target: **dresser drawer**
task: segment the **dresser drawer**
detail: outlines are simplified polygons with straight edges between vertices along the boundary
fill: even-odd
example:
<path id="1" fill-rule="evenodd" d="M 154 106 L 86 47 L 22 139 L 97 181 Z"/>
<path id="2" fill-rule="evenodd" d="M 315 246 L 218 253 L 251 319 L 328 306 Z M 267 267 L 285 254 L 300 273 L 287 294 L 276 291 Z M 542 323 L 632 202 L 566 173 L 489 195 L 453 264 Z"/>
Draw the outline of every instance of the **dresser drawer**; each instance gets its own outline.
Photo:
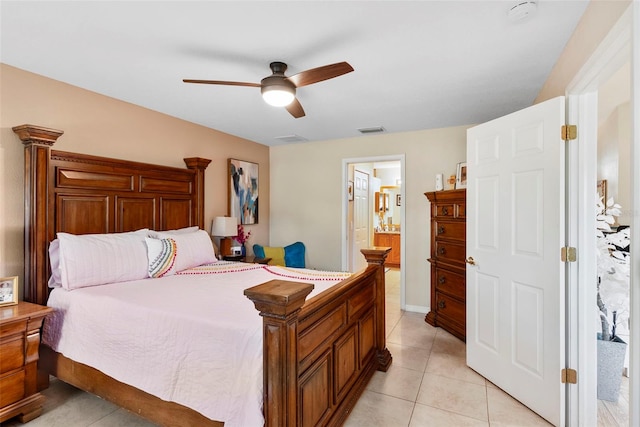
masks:
<path id="1" fill-rule="evenodd" d="M 434 221 L 434 227 L 433 231 L 436 238 L 456 240 L 465 241 L 466 233 L 466 223 L 462 222 L 438 221 Z"/>
<path id="2" fill-rule="evenodd" d="M 434 256 L 437 260 L 453 262 L 457 264 L 464 264 L 466 251 L 465 244 L 441 241 L 436 240 L 434 243 Z"/>
<path id="3" fill-rule="evenodd" d="M 454 218 L 455 212 L 455 207 L 454 203 L 440 203 L 433 205 L 433 217 L 446 218 Z"/>
<path id="4" fill-rule="evenodd" d="M 466 301 L 466 279 L 465 275 L 457 273 L 441 268 L 435 268 L 435 284 L 437 292 L 443 292 L 456 298 L 462 301 Z"/>
<path id="5" fill-rule="evenodd" d="M 25 392 L 25 373 L 24 369 L 13 374 L 0 378 L 0 408 L 3 408 L 8 405 L 16 402 L 24 398 Z"/>
<path id="6" fill-rule="evenodd" d="M 3 374 L 9 371 L 22 367 L 24 363 L 25 344 L 23 335 L 20 335 L 0 340 L 0 374 Z"/>
<path id="7" fill-rule="evenodd" d="M 466 327 L 466 304 L 439 292 L 436 292 L 436 311 L 438 317 L 442 316 L 448 318 L 463 327 Z"/>

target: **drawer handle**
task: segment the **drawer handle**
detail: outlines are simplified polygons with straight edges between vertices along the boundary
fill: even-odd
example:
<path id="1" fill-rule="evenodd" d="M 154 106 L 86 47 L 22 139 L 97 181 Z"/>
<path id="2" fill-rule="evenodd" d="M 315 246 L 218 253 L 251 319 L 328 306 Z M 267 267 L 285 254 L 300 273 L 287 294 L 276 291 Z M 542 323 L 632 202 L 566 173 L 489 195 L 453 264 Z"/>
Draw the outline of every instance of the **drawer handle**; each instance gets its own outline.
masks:
<path id="1" fill-rule="evenodd" d="M 442 214 L 444 215 L 448 215 L 448 209 L 447 207 L 443 207 L 442 210 Z"/>
<path id="2" fill-rule="evenodd" d="M 439 226 L 437 230 L 438 234 L 443 234 L 445 231 L 445 227 L 443 226 Z"/>
<path id="3" fill-rule="evenodd" d="M 440 247 L 438 250 L 438 254 L 440 255 L 444 255 L 445 253 L 446 252 L 444 247 Z"/>
<path id="4" fill-rule="evenodd" d="M 438 303 L 438 308 L 440 309 L 444 309 L 446 306 L 446 304 L 444 300 L 439 300 Z"/>
<path id="5" fill-rule="evenodd" d="M 439 283 L 441 284 L 443 284 L 447 281 L 446 280 L 445 276 L 440 276 L 439 279 Z"/>

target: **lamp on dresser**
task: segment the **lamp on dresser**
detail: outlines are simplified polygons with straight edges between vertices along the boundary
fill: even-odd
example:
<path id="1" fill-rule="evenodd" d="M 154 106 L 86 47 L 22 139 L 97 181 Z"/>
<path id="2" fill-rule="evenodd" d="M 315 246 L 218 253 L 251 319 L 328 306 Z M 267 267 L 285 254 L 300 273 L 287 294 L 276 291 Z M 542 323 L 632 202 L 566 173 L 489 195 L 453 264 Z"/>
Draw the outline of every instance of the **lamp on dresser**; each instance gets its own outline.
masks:
<path id="1" fill-rule="evenodd" d="M 227 256 L 231 255 L 231 245 L 232 241 L 231 237 L 237 236 L 237 230 L 238 220 L 234 217 L 215 217 L 212 224 L 211 235 L 215 237 L 220 237 L 220 254 L 223 256 Z"/>

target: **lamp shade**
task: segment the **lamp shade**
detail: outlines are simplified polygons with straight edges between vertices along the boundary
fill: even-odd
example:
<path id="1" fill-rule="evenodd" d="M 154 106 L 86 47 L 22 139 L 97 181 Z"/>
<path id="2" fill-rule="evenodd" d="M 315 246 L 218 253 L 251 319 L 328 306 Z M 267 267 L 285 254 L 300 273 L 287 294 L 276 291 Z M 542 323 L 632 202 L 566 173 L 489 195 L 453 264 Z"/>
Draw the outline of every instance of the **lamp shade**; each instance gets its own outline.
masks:
<path id="1" fill-rule="evenodd" d="M 233 217 L 215 217 L 212 224 L 211 235 L 219 237 L 226 237 L 237 236 L 237 226 L 238 222 L 237 218 Z"/>

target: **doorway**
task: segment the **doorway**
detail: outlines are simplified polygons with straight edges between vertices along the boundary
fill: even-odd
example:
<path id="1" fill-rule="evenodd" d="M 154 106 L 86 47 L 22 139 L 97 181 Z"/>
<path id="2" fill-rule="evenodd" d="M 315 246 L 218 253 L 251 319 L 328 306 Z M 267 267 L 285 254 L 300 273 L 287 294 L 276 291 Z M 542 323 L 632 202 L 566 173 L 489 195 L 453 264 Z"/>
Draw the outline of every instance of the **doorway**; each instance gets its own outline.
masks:
<path id="1" fill-rule="evenodd" d="M 355 272 L 367 266 L 361 263 L 362 256 L 359 252 L 359 246 L 383 246 L 391 246 L 387 240 L 380 241 L 380 236 L 394 239 L 396 260 L 393 265 L 398 268 L 400 279 L 400 309 L 405 310 L 405 258 L 404 254 L 405 214 L 403 203 L 405 189 L 404 182 L 404 155 L 389 155 L 391 156 L 343 159 L 343 174 L 348 194 L 343 205 L 342 230 L 343 228 L 342 270 Z M 368 224 L 365 240 L 360 226 L 365 220 Z M 366 205 L 357 202 L 355 197 L 359 190 L 361 194 L 360 200 L 367 200 Z M 366 190 L 363 190 L 362 179 L 367 176 Z M 361 180 L 360 190 L 356 189 L 357 177 Z M 386 204 L 380 205 L 380 200 L 387 200 Z M 387 263 L 392 262 L 389 255 Z M 366 197 L 361 192 L 367 191 Z M 351 190 L 355 196 L 351 197 Z"/>
<path id="2" fill-rule="evenodd" d="M 630 84 L 630 111 L 640 105 L 640 70 L 637 65 L 640 58 L 640 48 L 631 42 L 633 33 L 638 36 L 640 20 L 640 8 L 633 2 L 567 88 L 568 110 L 567 122 L 578 126 L 578 138 L 567 146 L 571 172 L 567 181 L 569 193 L 574 195 L 567 208 L 569 215 L 577 220 L 567 228 L 567 245 L 577 247 L 578 261 L 569 267 L 567 306 L 568 320 L 567 365 L 577 367 L 578 381 L 576 385 L 568 387 L 568 420 L 570 425 L 598 425 L 597 374 L 597 343 L 595 337 L 600 325 L 594 319 L 597 291 L 596 248 L 594 204 L 596 183 L 598 179 L 598 121 L 599 111 L 598 100 L 603 97 L 606 83 L 629 62 L 633 71 L 627 79 Z M 640 392 L 640 367 L 638 363 L 640 331 L 640 299 L 638 293 L 639 274 L 632 269 L 630 283 L 630 309 L 631 313 L 629 382 L 630 394 L 637 397 L 629 401 L 629 425 L 640 425 L 640 406 L 637 398 Z M 638 252 L 640 235 L 639 230 L 638 211 L 640 200 L 637 195 L 640 184 L 640 136 L 638 125 L 632 121 L 629 126 L 630 136 L 630 160 L 629 189 L 631 196 L 627 209 L 635 214 L 628 216 L 631 229 L 631 265 L 637 267 L 640 260 Z"/>

